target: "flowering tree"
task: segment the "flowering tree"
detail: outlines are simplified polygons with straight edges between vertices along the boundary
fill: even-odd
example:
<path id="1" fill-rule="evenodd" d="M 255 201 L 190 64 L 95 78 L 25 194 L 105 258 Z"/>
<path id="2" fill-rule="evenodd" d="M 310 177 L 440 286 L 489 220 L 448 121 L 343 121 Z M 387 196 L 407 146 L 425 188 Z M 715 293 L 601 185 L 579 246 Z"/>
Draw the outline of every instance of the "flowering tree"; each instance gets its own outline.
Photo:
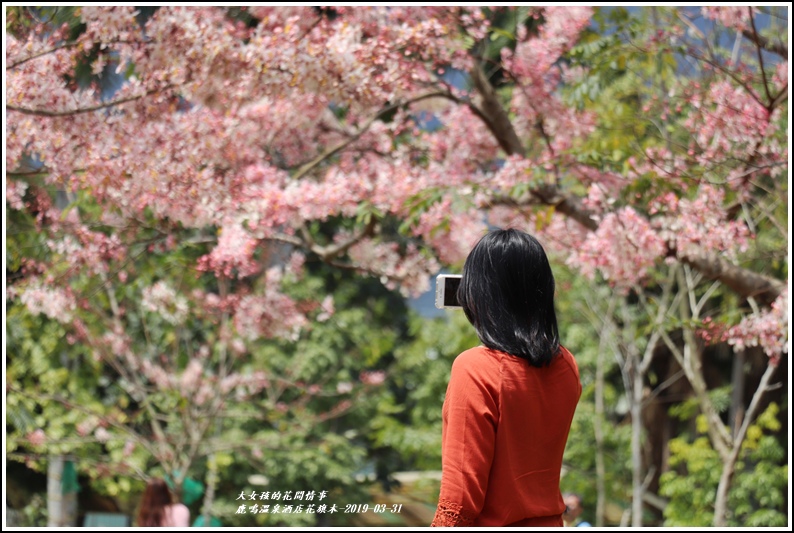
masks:
<path id="1" fill-rule="evenodd" d="M 406 294 L 421 293 L 442 265 L 457 266 L 488 225 L 516 225 L 536 233 L 552 251 L 581 273 L 622 293 L 654 294 L 661 265 L 678 265 L 695 273 L 699 285 L 686 288 L 704 299 L 698 330 L 724 325 L 719 337 L 737 345 L 761 345 L 774 365 L 787 350 L 786 218 L 788 50 L 771 28 L 760 28 L 763 13 L 754 8 L 655 9 L 636 17 L 584 7 L 333 7 L 146 7 L 89 7 L 69 10 L 71 25 L 30 18 L 26 8 L 11 8 L 6 50 L 6 203 L 9 210 L 27 213 L 42 253 L 20 255 L 14 267 L 25 275 L 8 292 L 32 313 L 43 313 L 62 324 L 72 341 L 87 345 L 133 389 L 174 390 L 196 407 L 220 404 L 201 384 L 254 392 L 265 385 L 262 376 L 231 371 L 260 338 L 293 336 L 326 313 L 331 301 L 311 304 L 290 298 L 280 282 L 285 273 L 298 277 L 307 258 L 377 278 Z M 212 369 L 200 349 L 162 354 L 160 341 L 141 351 L 131 343 L 147 317 L 171 327 L 204 317 L 215 322 Z M 138 265 L 176 251 L 183 251 L 179 269 L 196 271 L 203 283 L 156 280 Z M 724 32 L 734 45 L 726 50 L 713 44 L 710 32 Z M 114 73 L 124 81 L 114 93 L 102 89 Z M 292 257 L 271 260 L 287 244 Z M 56 194 L 75 201 L 56 209 Z M 599 22 L 615 31 L 598 33 Z"/>

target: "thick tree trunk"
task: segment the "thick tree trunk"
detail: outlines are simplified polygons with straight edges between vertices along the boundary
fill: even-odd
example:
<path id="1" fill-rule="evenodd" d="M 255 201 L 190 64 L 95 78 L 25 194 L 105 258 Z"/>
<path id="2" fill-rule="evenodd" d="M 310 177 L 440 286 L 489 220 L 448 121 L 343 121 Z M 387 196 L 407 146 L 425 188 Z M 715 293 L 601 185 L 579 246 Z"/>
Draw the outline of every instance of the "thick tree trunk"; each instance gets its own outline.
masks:
<path id="1" fill-rule="evenodd" d="M 64 514 L 63 509 L 63 503 L 61 483 L 63 468 L 63 456 L 51 456 L 48 463 L 47 478 L 47 500 L 48 520 L 47 527 L 62 527 L 66 525 L 63 521 Z"/>
<path id="2" fill-rule="evenodd" d="M 77 496 L 76 492 L 70 492 L 64 495 L 63 484 L 63 475 L 65 460 L 63 456 L 50 456 L 48 464 L 47 481 L 47 499 L 48 521 L 47 527 L 72 527 L 76 526 Z"/>

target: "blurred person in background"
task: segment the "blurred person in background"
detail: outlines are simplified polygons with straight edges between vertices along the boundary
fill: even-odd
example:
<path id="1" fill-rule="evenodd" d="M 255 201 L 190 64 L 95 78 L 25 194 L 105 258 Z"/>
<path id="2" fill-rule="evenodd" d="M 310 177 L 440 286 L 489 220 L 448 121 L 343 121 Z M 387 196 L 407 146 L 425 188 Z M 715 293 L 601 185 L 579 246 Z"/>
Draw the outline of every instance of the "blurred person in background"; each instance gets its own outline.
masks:
<path id="1" fill-rule="evenodd" d="M 566 526 L 585 527 L 591 527 L 591 524 L 579 518 L 583 510 L 581 496 L 574 493 L 567 493 L 563 495 L 563 499 L 566 506 L 566 510 L 563 515 L 563 518 Z"/>
<path id="2" fill-rule="evenodd" d="M 190 527 L 190 511 L 183 503 L 175 503 L 169 487 L 163 479 L 158 477 L 153 477 L 148 482 L 142 498 L 137 518 L 137 526 L 142 527 Z"/>

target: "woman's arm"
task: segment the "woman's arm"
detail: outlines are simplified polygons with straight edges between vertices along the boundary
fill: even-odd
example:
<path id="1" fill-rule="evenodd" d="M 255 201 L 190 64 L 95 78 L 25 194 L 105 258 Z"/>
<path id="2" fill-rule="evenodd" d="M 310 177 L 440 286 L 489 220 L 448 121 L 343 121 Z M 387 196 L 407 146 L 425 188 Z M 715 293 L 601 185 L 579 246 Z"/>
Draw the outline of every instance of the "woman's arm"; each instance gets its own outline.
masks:
<path id="1" fill-rule="evenodd" d="M 480 351 L 467 351 L 460 355 L 454 362 L 444 404 L 442 432 L 442 478 L 438 507 L 431 526 L 471 526 L 483 507 L 494 450 L 496 425 L 498 421 L 498 400 L 499 380 L 498 363 L 494 372 L 494 362 L 482 359 L 490 356 Z"/>

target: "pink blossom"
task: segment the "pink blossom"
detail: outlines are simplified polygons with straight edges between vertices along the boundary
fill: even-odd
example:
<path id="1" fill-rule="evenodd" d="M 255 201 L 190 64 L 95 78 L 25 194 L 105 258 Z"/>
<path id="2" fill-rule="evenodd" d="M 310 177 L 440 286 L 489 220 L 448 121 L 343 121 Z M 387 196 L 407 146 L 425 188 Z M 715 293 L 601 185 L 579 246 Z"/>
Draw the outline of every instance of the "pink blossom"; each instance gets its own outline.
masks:
<path id="1" fill-rule="evenodd" d="M 534 162 L 519 155 L 512 155 L 507 158 L 502 166 L 493 176 L 490 181 L 493 186 L 502 191 L 509 193 L 516 185 L 530 183 L 533 178 L 533 169 L 535 166 Z"/>
<path id="2" fill-rule="evenodd" d="M 316 320 L 319 322 L 325 322 L 334 314 L 335 310 L 333 296 L 329 294 L 324 298 L 320 304 L 321 312 L 317 315 Z"/>
<path id="3" fill-rule="evenodd" d="M 214 387 L 210 383 L 205 381 L 201 383 L 201 384 L 193 399 L 197 405 L 201 406 L 206 404 L 208 400 L 209 400 L 216 396 L 217 393 Z"/>
<path id="4" fill-rule="evenodd" d="M 221 394 L 226 394 L 233 390 L 237 387 L 243 382 L 244 378 L 239 374 L 230 374 L 222 379 L 218 387 Z"/>
<path id="5" fill-rule="evenodd" d="M 186 298 L 177 294 L 175 290 L 165 281 L 158 281 L 154 285 L 144 288 L 142 292 L 141 306 L 146 310 L 156 313 L 166 321 L 172 324 L 180 324 L 186 319 L 189 311 L 188 302 Z"/>
<path id="6" fill-rule="evenodd" d="M 21 303 L 25 305 L 32 314 L 43 314 L 62 323 L 68 323 L 72 320 L 73 314 L 76 309 L 76 302 L 70 289 L 53 288 L 46 286 L 41 279 L 33 278 L 25 287 L 9 287 L 9 297 L 18 297 Z"/>
<path id="7" fill-rule="evenodd" d="M 758 12 L 758 8 L 746 6 L 711 6 L 702 8 L 703 15 L 707 18 L 718 21 L 725 26 L 740 31 L 747 29 L 752 10 L 753 15 Z"/>
<path id="8" fill-rule="evenodd" d="M 163 367 L 146 359 L 144 359 L 141 364 L 141 372 L 155 385 L 160 389 L 163 390 L 171 388 L 173 380 L 175 381 Z"/>
<path id="9" fill-rule="evenodd" d="M 413 233 L 422 237 L 436 252 L 439 259 L 446 264 L 453 264 L 463 262 L 471 249 L 487 230 L 484 220 L 484 215 L 478 211 L 470 209 L 462 212 L 458 209 L 453 209 L 451 205 L 451 199 L 447 199 L 433 205 L 421 215 Z"/>
<path id="10" fill-rule="evenodd" d="M 100 426 L 95 430 L 94 435 L 97 440 L 102 443 L 106 443 L 110 439 L 111 435 L 105 428 Z"/>
<path id="11" fill-rule="evenodd" d="M 23 198 L 28 187 L 27 183 L 22 181 L 14 180 L 6 178 L 6 201 L 11 208 L 17 210 L 22 210 L 24 206 Z"/>
<path id="12" fill-rule="evenodd" d="M 247 348 L 245 343 L 241 338 L 236 338 L 231 341 L 230 346 L 235 353 L 239 355 L 245 354 L 247 352 Z"/>
<path id="13" fill-rule="evenodd" d="M 110 263 L 124 260 L 126 249 L 122 244 L 118 235 L 106 235 L 101 232 L 92 231 L 80 223 L 77 211 L 73 209 L 66 213 L 66 220 L 71 227 L 70 234 L 65 235 L 60 239 L 50 239 L 47 243 L 53 252 L 60 255 L 64 261 L 77 268 L 83 268 L 98 274 L 104 274 L 108 272 Z"/>
<path id="14" fill-rule="evenodd" d="M 780 150 L 771 143 L 762 142 L 772 134 L 777 127 L 768 110 L 743 88 L 733 86 L 728 80 L 721 80 L 711 84 L 704 100 L 697 96 L 692 98 L 692 102 L 699 112 L 692 112 L 683 124 L 691 130 L 694 140 L 704 149 L 697 155 L 697 161 L 705 168 L 714 167 L 714 162 L 726 159 L 733 160 L 753 156 L 758 164 L 764 160 L 776 161 L 780 155 Z M 732 188 L 739 189 L 746 187 L 749 175 L 739 166 L 739 174 L 731 173 L 725 179 Z"/>
<path id="15" fill-rule="evenodd" d="M 663 254 L 665 249 L 664 242 L 647 221 L 636 213 L 632 208 L 627 207 L 605 216 L 596 231 L 588 235 L 580 250 L 569 258 L 568 263 L 579 268 L 583 274 L 592 278 L 598 270 L 605 279 L 618 288 L 625 290 L 642 282 L 654 264 Z"/>
<path id="16" fill-rule="evenodd" d="M 45 432 L 41 429 L 37 429 L 32 432 L 28 434 L 26 438 L 31 445 L 36 446 L 42 446 L 46 441 L 46 437 Z"/>
<path id="17" fill-rule="evenodd" d="M 253 257 L 258 242 L 238 224 L 226 224 L 221 230 L 217 245 L 210 254 L 200 259 L 199 269 L 214 271 L 216 275 L 230 277 L 235 272 L 240 277 L 247 277 L 259 271 L 259 267 Z"/>
<path id="18" fill-rule="evenodd" d="M 203 372 L 203 367 L 201 363 L 198 359 L 192 359 L 183 373 L 180 382 L 180 389 L 184 397 L 185 396 L 189 396 L 198 388 Z"/>
<path id="19" fill-rule="evenodd" d="M 135 449 L 136 445 L 134 441 L 130 440 L 127 440 L 123 448 L 122 452 L 124 457 L 128 457 L 132 454 Z"/>
<path id="20" fill-rule="evenodd" d="M 670 193 L 652 202 L 653 211 L 661 214 L 652 220 L 652 226 L 658 229 L 660 237 L 670 243 L 680 256 L 694 253 L 715 251 L 724 253 L 729 257 L 735 257 L 738 252 L 746 251 L 751 236 L 746 224 L 741 221 L 728 220 L 725 206 L 723 205 L 724 191 L 704 183 L 699 189 L 693 201 L 685 198 L 679 199 Z"/>
<path id="21" fill-rule="evenodd" d="M 82 421 L 76 425 L 76 431 L 79 436 L 84 437 L 92 432 L 96 428 L 98 421 L 93 417 L 87 419 Z"/>
<path id="22" fill-rule="evenodd" d="M 790 304 L 788 288 L 786 288 L 771 306 L 771 308 L 760 313 L 747 316 L 737 325 L 727 331 L 724 337 L 727 342 L 739 349 L 754 346 L 760 346 L 771 359 L 773 364 L 777 364 L 781 356 L 788 353 L 788 340 L 789 308 Z"/>
<path id="23" fill-rule="evenodd" d="M 363 383 L 370 385 L 380 385 L 385 381 L 386 377 L 386 373 L 383 371 L 361 371 L 359 378 Z"/>
<path id="24" fill-rule="evenodd" d="M 305 254 L 298 252 L 293 252 L 290 256 L 286 269 L 288 272 L 298 280 L 300 280 L 302 275 L 305 261 Z"/>
<path id="25" fill-rule="evenodd" d="M 397 243 L 392 242 L 388 243 L 367 239 L 359 242 L 350 248 L 348 254 L 357 266 L 379 276 L 385 286 L 391 289 L 398 289 L 405 295 L 419 295 L 429 289 L 429 278 L 441 268 L 434 259 L 422 254 L 418 247 L 413 244 L 408 245 L 404 254 L 399 253 Z"/>
<path id="26" fill-rule="evenodd" d="M 279 268 L 268 269 L 267 275 L 270 279 L 263 294 L 245 296 L 241 298 L 234 316 L 234 324 L 237 332 L 243 339 L 252 340 L 262 337 L 267 338 L 278 337 L 295 339 L 301 330 L 308 322 L 305 316 L 299 309 L 295 301 L 278 291 L 278 285 L 281 275 Z"/>
<path id="27" fill-rule="evenodd" d="M 583 204 L 595 213 L 603 213 L 609 208 L 610 204 L 614 203 L 614 199 L 607 197 L 605 188 L 599 184 L 593 183 L 589 188 L 587 197 L 583 200 Z"/>

